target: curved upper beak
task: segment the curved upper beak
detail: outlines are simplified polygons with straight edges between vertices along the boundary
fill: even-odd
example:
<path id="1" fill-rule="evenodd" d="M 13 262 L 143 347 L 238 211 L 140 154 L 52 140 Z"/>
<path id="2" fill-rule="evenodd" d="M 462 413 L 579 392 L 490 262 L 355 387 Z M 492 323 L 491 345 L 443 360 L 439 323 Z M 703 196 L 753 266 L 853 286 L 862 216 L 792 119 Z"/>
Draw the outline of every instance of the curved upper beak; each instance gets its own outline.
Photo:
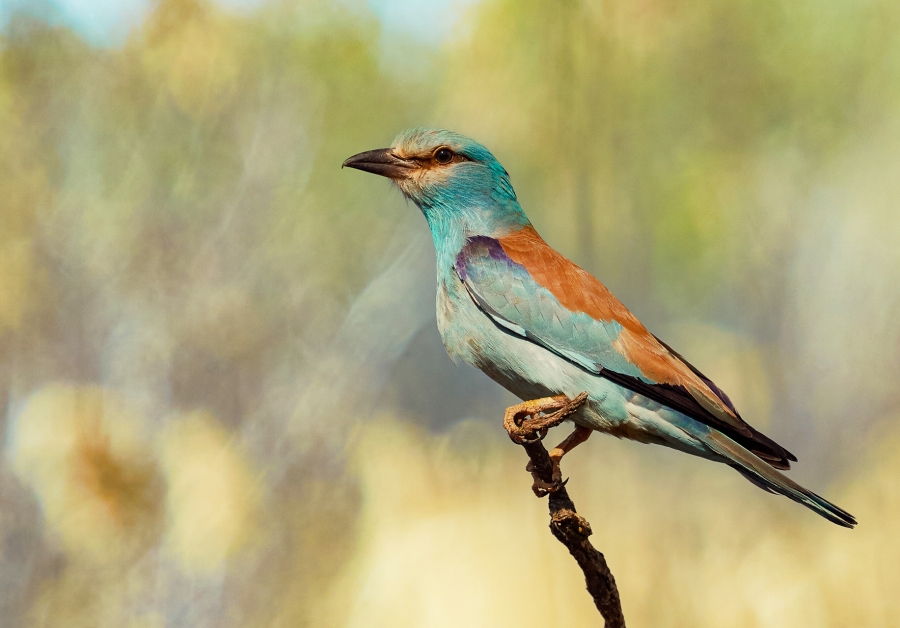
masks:
<path id="1" fill-rule="evenodd" d="M 389 148 L 366 151 L 355 155 L 343 161 L 342 167 L 348 167 L 357 169 L 393 179 L 400 179 L 408 177 L 410 172 L 415 166 L 414 162 L 402 159 L 393 154 Z"/>

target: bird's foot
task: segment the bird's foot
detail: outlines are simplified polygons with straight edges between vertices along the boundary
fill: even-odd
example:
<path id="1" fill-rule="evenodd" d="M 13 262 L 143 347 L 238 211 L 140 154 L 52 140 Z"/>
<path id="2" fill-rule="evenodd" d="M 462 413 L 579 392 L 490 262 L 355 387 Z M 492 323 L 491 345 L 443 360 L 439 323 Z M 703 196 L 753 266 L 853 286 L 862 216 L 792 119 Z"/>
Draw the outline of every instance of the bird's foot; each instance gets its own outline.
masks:
<path id="1" fill-rule="evenodd" d="M 558 461 L 551 459 L 552 465 L 552 474 L 550 483 L 544 480 L 537 471 L 531 461 L 526 465 L 526 471 L 530 472 L 534 481 L 532 487 L 534 494 L 538 497 L 543 497 L 551 493 L 555 493 L 564 487 L 568 481 L 568 477 L 563 481 L 560 467 Z"/>
<path id="2" fill-rule="evenodd" d="M 557 426 L 574 413 L 584 404 L 587 399 L 588 393 L 584 392 L 572 399 L 564 395 L 528 401 L 509 407 L 506 411 L 504 419 L 504 426 L 513 442 L 520 444 L 534 443 L 543 439 L 546 435 L 549 428 Z"/>

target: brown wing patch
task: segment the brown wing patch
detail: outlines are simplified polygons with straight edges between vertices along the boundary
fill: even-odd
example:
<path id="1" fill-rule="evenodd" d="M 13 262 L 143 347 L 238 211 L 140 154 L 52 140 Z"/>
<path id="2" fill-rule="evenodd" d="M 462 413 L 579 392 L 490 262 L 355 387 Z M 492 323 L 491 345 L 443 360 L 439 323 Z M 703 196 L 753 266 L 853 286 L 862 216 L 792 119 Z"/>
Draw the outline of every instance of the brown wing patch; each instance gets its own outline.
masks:
<path id="1" fill-rule="evenodd" d="M 583 312 L 598 320 L 615 320 L 627 328 L 643 329 L 642 324 L 634 316 L 602 283 L 549 246 L 530 225 L 498 239 L 507 255 L 515 262 L 525 267 L 537 283 L 551 292 L 564 307 L 574 312 Z"/>
<path id="2" fill-rule="evenodd" d="M 728 425 L 749 436 L 749 428 L 713 390 L 686 365 L 658 341 L 618 299 L 598 280 L 549 246 L 530 225 L 498 239 L 507 255 L 515 262 L 525 267 L 537 283 L 551 292 L 569 311 L 585 313 L 597 320 L 614 321 L 623 327 L 613 347 L 639 369 L 645 377 L 659 383 L 683 387 L 703 408 Z"/>

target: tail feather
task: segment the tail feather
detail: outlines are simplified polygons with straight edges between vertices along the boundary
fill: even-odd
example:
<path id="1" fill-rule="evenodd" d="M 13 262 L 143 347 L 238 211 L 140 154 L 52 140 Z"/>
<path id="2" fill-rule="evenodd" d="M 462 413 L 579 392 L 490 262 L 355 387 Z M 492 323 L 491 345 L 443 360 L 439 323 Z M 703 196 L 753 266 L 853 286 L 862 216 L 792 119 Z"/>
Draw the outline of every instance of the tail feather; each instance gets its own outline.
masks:
<path id="1" fill-rule="evenodd" d="M 776 494 L 767 484 L 751 472 L 746 470 L 741 466 L 737 464 L 731 464 L 729 465 L 742 475 L 746 479 L 759 488 L 769 493 Z"/>
<path id="2" fill-rule="evenodd" d="M 857 523 L 856 519 L 849 513 L 795 482 L 723 434 L 713 429 L 705 429 L 697 433 L 692 431 L 692 435 L 697 437 L 716 453 L 728 459 L 733 467 L 753 483 L 769 491 L 783 495 L 809 508 L 821 516 L 838 525 L 852 529 Z"/>

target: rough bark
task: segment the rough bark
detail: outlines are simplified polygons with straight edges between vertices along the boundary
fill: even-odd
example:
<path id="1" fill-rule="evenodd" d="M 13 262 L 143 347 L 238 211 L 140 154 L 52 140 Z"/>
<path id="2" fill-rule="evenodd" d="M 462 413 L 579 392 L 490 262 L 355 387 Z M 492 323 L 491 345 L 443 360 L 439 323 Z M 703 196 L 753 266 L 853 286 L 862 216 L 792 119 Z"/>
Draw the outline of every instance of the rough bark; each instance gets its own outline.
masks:
<path id="1" fill-rule="evenodd" d="M 552 533 L 568 550 L 584 574 L 588 590 L 598 610 L 604 619 L 606 628 L 625 628 L 625 622 L 616 583 L 603 554 L 591 545 L 589 538 L 592 532 L 589 522 L 578 514 L 574 505 L 565 488 L 565 482 L 553 481 L 553 464 L 541 440 L 548 428 L 559 424 L 582 405 L 586 396 L 581 395 L 573 400 L 559 396 L 558 410 L 550 414 L 544 414 L 545 410 L 535 413 L 527 408 L 507 414 L 513 421 L 504 421 L 512 440 L 524 448 L 530 459 L 527 469 L 535 479 L 533 490 L 538 497 L 549 495 L 550 528 Z"/>

